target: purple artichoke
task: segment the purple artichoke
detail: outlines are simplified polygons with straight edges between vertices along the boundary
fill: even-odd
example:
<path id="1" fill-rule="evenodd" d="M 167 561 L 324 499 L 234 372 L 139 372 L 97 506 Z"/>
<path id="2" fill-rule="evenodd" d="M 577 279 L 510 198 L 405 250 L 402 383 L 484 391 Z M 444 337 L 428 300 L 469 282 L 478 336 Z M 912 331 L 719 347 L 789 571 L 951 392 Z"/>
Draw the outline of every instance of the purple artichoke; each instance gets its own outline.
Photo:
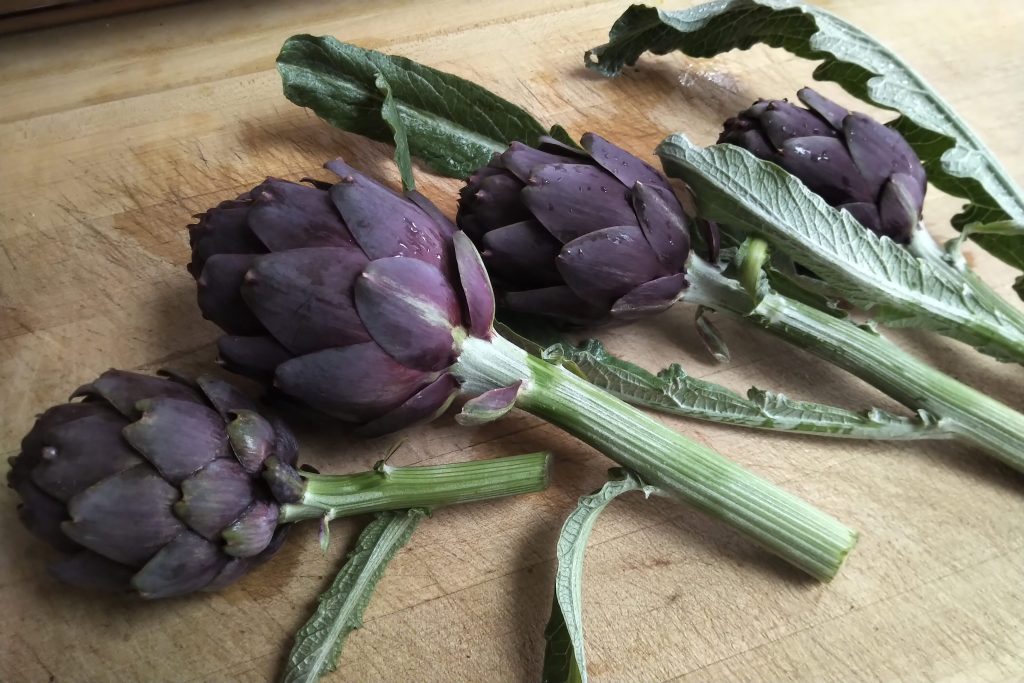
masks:
<path id="1" fill-rule="evenodd" d="M 908 244 L 920 218 L 926 189 L 926 173 L 919 159 L 901 134 L 863 114 L 850 112 L 811 89 L 806 87 L 798 92 L 798 98 L 808 109 L 796 106 L 785 100 L 760 100 L 736 117 L 727 120 L 718 142 L 740 146 L 760 158 L 777 164 L 795 176 L 833 207 L 846 209 L 864 226 L 901 244 Z"/>
<path id="2" fill-rule="evenodd" d="M 49 569 L 59 580 L 84 587 L 112 590 L 132 590 L 149 599 L 222 588 L 278 550 L 286 527 L 278 525 L 278 503 L 262 477 L 267 468 L 289 470 L 297 455 L 294 439 L 285 426 L 262 417 L 248 398 L 223 381 L 204 376 L 193 383 L 176 376 L 156 377 L 111 370 L 73 393 L 84 400 L 57 405 L 41 414 L 23 441 L 20 454 L 12 459 L 7 483 L 20 495 L 19 516 L 26 527 L 62 553 Z"/>
<path id="3" fill-rule="evenodd" d="M 317 182 L 309 186 L 272 178 L 239 197 L 204 213 L 190 229 L 193 259 L 188 269 L 197 278 L 199 303 L 204 315 L 228 333 L 218 340 L 220 360 L 228 369 L 271 382 L 281 393 L 359 427 L 363 435 L 381 434 L 431 419 L 447 408 L 460 386 L 449 370 L 458 358 L 461 342 L 470 335 L 488 338 L 493 318 L 493 294 L 477 253 L 466 239 L 453 239 L 454 225 L 419 193 L 397 194 L 338 160 L 325 165 L 342 179 L 334 185 Z"/>
<path id="4" fill-rule="evenodd" d="M 583 152 L 544 137 L 536 149 L 517 142 L 472 175 L 461 192 L 457 222 L 478 246 L 504 306 L 511 311 L 549 316 L 570 324 L 591 325 L 630 319 L 668 308 L 686 285 L 685 267 L 690 250 L 689 221 L 665 177 L 649 165 L 592 132 L 582 137 Z"/>

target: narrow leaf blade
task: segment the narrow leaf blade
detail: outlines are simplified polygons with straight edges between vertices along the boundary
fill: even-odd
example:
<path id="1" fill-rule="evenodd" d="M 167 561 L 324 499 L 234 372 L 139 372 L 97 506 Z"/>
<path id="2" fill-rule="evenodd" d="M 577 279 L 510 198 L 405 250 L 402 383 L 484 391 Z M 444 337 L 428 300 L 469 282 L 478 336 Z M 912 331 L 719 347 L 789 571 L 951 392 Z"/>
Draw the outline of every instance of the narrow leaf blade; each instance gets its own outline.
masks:
<path id="1" fill-rule="evenodd" d="M 788 0 L 716 0 L 683 11 L 670 12 L 634 4 L 614 23 L 608 43 L 587 52 L 587 65 L 607 75 L 616 75 L 624 66 L 634 64 L 645 50 L 661 55 L 677 50 L 693 57 L 710 57 L 734 49 L 747 49 L 760 42 L 821 63 L 813 73 L 816 79 L 834 81 L 862 100 L 901 113 L 892 125 L 903 134 L 925 164 L 929 179 L 937 188 L 971 202 L 953 222 L 958 228 L 972 222 L 988 223 L 1005 219 L 1024 220 L 1024 194 L 973 131 L 927 83 L 901 59 L 864 32 L 820 8 Z M 977 234 L 972 236 L 981 246 L 1009 264 L 1024 270 L 1024 230 L 1008 234 Z"/>
<path id="2" fill-rule="evenodd" d="M 325 36 L 296 35 L 285 42 L 277 61 L 286 97 L 299 106 L 307 107 L 336 127 L 380 141 L 396 144 L 399 149 L 396 158 L 406 177 L 409 156 L 415 156 L 434 171 L 451 177 L 464 178 L 486 163 L 494 153 L 503 151 L 511 141 L 518 140 L 533 145 L 548 131 L 526 111 L 474 83 L 405 58 L 365 49 Z"/>
<path id="3" fill-rule="evenodd" d="M 729 425 L 845 438 L 901 440 L 907 439 L 950 438 L 928 414 L 909 419 L 875 408 L 860 412 L 823 404 L 793 400 L 780 393 L 751 388 L 744 397 L 720 385 L 689 376 L 681 366 L 674 364 L 655 375 L 608 352 L 599 341 L 592 339 L 577 347 L 561 342 L 544 350 L 544 356 L 572 361 L 588 381 L 631 404 L 665 413 Z"/>
<path id="4" fill-rule="evenodd" d="M 546 647 L 542 678 L 543 683 L 570 683 L 577 681 L 584 683 L 588 680 L 586 669 L 582 615 L 582 584 L 583 564 L 586 544 L 597 518 L 607 505 L 618 496 L 631 491 L 642 491 L 647 495 L 657 491 L 654 487 L 646 486 L 634 473 L 617 470 L 622 476 L 609 481 L 596 493 L 581 497 L 577 506 L 564 522 L 558 541 L 554 598 L 551 616 L 545 631 Z"/>
<path id="5" fill-rule="evenodd" d="M 332 584 L 319 598 L 319 604 L 314 614 L 298 632 L 295 644 L 288 657 L 286 670 L 281 683 L 315 683 L 326 673 L 335 669 L 338 657 L 347 635 L 362 625 L 362 616 L 376 586 L 392 558 L 408 541 L 419 522 L 427 514 L 422 509 L 381 512 L 360 534 L 356 546 Z"/>

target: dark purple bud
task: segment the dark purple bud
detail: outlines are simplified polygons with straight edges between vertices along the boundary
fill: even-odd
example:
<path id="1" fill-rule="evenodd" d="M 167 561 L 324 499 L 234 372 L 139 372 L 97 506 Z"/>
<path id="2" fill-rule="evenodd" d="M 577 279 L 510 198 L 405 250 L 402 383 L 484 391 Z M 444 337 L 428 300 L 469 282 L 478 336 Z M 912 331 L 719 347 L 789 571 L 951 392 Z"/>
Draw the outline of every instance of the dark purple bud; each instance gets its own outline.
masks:
<path id="1" fill-rule="evenodd" d="M 925 170 L 919 159 L 905 139 L 896 131 L 863 114 L 850 112 L 811 89 L 803 88 L 797 95 L 807 109 L 782 101 L 761 101 L 726 123 L 718 142 L 738 145 L 762 159 L 779 164 L 832 206 L 846 209 L 864 226 L 879 235 L 885 235 L 902 244 L 908 243 L 920 217 L 926 188 Z"/>

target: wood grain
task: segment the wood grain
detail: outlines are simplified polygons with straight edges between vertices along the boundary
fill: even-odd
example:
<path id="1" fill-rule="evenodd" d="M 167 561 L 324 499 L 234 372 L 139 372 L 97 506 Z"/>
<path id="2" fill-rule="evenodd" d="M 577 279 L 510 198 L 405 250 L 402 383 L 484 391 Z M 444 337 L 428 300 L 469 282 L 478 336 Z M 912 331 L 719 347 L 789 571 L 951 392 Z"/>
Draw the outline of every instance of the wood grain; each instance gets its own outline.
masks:
<path id="1" fill-rule="evenodd" d="M 0 451 L 13 456 L 34 415 L 107 367 L 210 369 L 217 332 L 196 310 L 184 227 L 190 215 L 271 175 L 293 178 L 318 173 L 321 162 L 338 154 L 395 182 L 387 148 L 338 132 L 284 100 L 272 62 L 283 39 L 296 32 L 326 34 L 404 55 L 480 82 L 577 135 L 592 128 L 645 156 L 667 132 L 679 130 L 711 143 L 722 120 L 760 96 L 792 96 L 814 67 L 780 51 L 759 48 L 710 60 L 648 57 L 618 80 L 604 80 L 582 69 L 582 50 L 601 42 L 625 3 L 576 0 L 500 2 L 253 2 L 184 6 L 4 38 L 0 43 L 0 375 L 3 381 Z M 810 583 L 717 523 L 675 504 L 626 498 L 606 511 L 590 542 L 584 599 L 591 671 L 596 681 L 1010 681 L 1024 679 L 1024 480 L 1006 469 L 954 444 L 869 444 L 772 435 L 666 418 L 668 423 L 833 513 L 862 532 L 862 541 L 832 585 Z M 402 464 L 451 461 L 550 448 L 558 454 L 552 489 L 543 494 L 440 511 L 424 523 L 392 565 L 331 681 L 538 681 L 552 583 L 554 539 L 575 498 L 599 486 L 610 461 L 532 417 L 518 413 L 483 429 L 460 429 L 449 417 L 414 432 L 395 458 Z M 0 522 L 0 681 L 263 681 L 272 679 L 319 590 L 327 584 L 361 521 L 335 521 L 330 552 L 321 555 L 312 528 L 298 528 L 275 560 L 223 593 L 152 604 L 67 590 L 45 577 L 46 552 L 17 524 L 12 492 L 2 489 Z M 1006 1 L 836 0 L 821 4 L 890 44 L 942 92 L 988 142 L 1018 181 L 1024 180 L 1024 145 L 1007 126 L 1024 104 L 1024 5 Z M 751 384 L 852 407 L 897 407 L 862 382 L 768 337 L 722 320 L 734 362 L 715 366 L 701 351 L 688 310 L 681 307 L 642 324 L 601 334 L 608 346 L 653 370 L 678 360 L 692 373 L 743 390 Z M 943 369 L 1017 407 L 1024 407 L 1020 368 L 1000 365 L 953 342 L 912 331 L 891 336 Z M 333 426 L 294 416 L 307 462 L 344 472 L 370 466 L 395 440 L 353 441 Z M 968 255 L 986 280 L 1008 295 L 1014 273 L 972 245 Z M 925 211 L 939 235 L 960 202 L 931 191 Z M 458 183 L 421 174 L 421 190 L 452 211 Z"/>

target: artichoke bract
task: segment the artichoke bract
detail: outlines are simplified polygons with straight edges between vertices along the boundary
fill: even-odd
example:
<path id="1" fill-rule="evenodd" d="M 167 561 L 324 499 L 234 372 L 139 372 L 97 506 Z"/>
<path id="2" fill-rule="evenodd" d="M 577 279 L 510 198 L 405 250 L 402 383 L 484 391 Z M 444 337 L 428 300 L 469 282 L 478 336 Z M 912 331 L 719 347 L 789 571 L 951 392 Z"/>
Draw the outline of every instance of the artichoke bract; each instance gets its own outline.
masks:
<path id="1" fill-rule="evenodd" d="M 543 137 L 536 148 L 517 142 L 475 172 L 461 191 L 457 223 L 478 246 L 505 309 L 556 318 L 561 321 L 586 326 L 633 318 L 669 308 L 686 285 L 685 266 L 690 250 L 689 221 L 666 178 L 649 165 L 592 132 L 580 139 L 585 152 Z"/>
<path id="2" fill-rule="evenodd" d="M 414 192 L 401 196 L 338 160 L 325 165 L 341 179 L 333 185 L 317 182 L 307 185 L 271 178 L 249 192 L 205 212 L 189 230 L 193 257 L 188 269 L 197 280 L 199 305 L 204 315 L 227 333 L 218 340 L 220 360 L 228 369 L 268 381 L 286 395 L 357 426 L 363 435 L 384 434 L 434 417 L 448 407 L 459 387 L 448 368 L 457 360 L 459 347 L 467 335 L 488 336 L 493 315 L 493 295 L 476 253 L 466 255 L 453 246 L 454 225 L 424 197 Z"/>
<path id="3" fill-rule="evenodd" d="M 806 109 L 783 100 L 760 100 L 737 116 L 727 120 L 718 142 L 740 146 L 760 158 L 777 164 L 796 177 L 833 207 L 846 209 L 864 226 L 901 244 L 910 242 L 921 215 L 927 182 L 925 170 L 918 156 L 899 133 L 862 113 L 851 112 L 809 88 L 803 88 L 796 94 Z"/>
<path id="4" fill-rule="evenodd" d="M 7 483 L 20 495 L 19 515 L 26 528 L 62 553 L 49 569 L 60 581 L 97 589 L 132 590 L 150 599 L 223 588 L 278 550 L 286 528 L 278 525 L 279 504 L 262 476 L 268 459 L 287 468 L 296 460 L 296 443 L 285 425 L 261 416 L 252 401 L 225 382 L 205 376 L 192 383 L 176 375 L 156 377 L 111 369 L 71 395 L 84 399 L 58 405 L 42 413 L 22 442 L 20 454 L 12 459 Z"/>

